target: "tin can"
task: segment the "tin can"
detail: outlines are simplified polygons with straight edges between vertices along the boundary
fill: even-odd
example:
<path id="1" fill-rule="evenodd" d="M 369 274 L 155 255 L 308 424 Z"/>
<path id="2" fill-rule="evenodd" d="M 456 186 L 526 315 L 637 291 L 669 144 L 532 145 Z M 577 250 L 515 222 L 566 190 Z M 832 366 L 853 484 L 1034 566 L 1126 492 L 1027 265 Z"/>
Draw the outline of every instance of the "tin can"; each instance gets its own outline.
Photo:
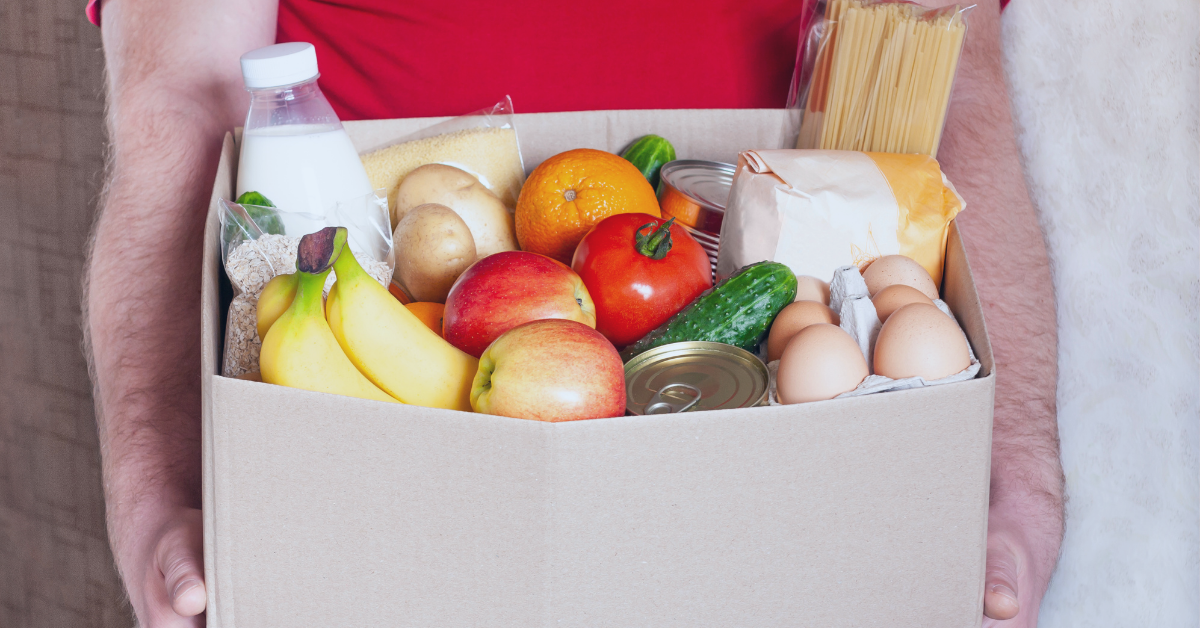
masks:
<path id="1" fill-rule="evenodd" d="M 754 354 L 734 346 L 715 342 L 691 341 L 662 345 L 638 355 L 625 364 L 625 374 L 628 412 L 635 415 L 660 414 L 693 411 L 744 408 L 767 404 L 769 376 L 766 365 Z"/>
<path id="2" fill-rule="evenodd" d="M 710 260 L 710 267 L 712 272 L 715 276 L 720 241 L 719 236 L 694 229 L 685 225 L 679 225 L 698 242 Z"/>
<path id="3" fill-rule="evenodd" d="M 736 169 L 732 164 L 698 160 L 675 160 L 664 165 L 661 170 L 658 194 L 660 208 L 663 218 L 674 217 L 701 245 L 709 256 L 714 269 L 719 247 L 719 237 L 725 209 Z"/>
<path id="4" fill-rule="evenodd" d="M 658 192 L 660 207 L 665 217 L 675 216 L 677 222 L 697 230 L 719 235 L 736 167 L 726 163 L 697 160 L 675 160 L 664 165 L 660 171 L 660 188 Z"/>

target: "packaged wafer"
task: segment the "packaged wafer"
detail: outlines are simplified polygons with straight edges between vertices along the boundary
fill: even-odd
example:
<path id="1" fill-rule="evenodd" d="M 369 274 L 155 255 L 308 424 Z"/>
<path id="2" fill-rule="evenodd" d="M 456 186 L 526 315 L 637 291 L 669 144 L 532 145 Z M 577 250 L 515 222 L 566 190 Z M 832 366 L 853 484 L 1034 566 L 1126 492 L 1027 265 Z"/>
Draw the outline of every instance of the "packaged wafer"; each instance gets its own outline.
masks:
<path id="1" fill-rule="evenodd" d="M 511 211 L 515 206 L 525 175 L 513 114 L 512 101 L 507 99 L 489 108 L 447 120 L 380 147 L 369 150 L 360 156 L 373 187 L 386 190 L 389 206 L 395 212 L 397 205 L 397 192 L 404 177 L 420 166 L 435 163 L 453 166 L 471 174 L 483 185 L 495 194 Z M 393 227 L 397 219 L 393 214 Z"/>

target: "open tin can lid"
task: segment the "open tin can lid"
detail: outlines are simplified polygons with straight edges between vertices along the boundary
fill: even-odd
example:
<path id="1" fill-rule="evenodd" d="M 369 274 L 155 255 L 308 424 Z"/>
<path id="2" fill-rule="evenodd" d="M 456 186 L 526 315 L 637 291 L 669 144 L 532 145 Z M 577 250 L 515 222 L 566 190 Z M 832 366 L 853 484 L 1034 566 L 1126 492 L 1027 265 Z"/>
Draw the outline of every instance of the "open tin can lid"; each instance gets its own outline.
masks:
<path id="1" fill-rule="evenodd" d="M 708 208 L 723 211 L 726 207 L 736 169 L 734 165 L 725 163 L 699 160 L 675 160 L 664 165 L 660 171 L 661 180 L 698 203 Z"/>
<path id="2" fill-rule="evenodd" d="M 631 414 L 639 415 L 740 408 L 764 405 L 767 399 L 769 376 L 765 364 L 755 355 L 737 347 L 721 343 L 693 341 L 667 344 L 647 351 L 631 359 L 625 366 L 627 409 Z"/>

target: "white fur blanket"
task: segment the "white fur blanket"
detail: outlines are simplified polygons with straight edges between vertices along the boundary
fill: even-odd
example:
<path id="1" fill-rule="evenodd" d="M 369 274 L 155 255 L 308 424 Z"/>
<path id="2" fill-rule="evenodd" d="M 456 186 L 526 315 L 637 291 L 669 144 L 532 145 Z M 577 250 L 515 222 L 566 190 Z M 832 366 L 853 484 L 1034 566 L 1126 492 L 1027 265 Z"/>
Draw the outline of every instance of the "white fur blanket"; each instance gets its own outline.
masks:
<path id="1" fill-rule="evenodd" d="M 1041 610 L 1041 627 L 1114 626 L 1195 627 L 1200 616 L 1200 356 L 1198 302 L 1200 291 L 1200 112 L 1200 3 L 1192 0 L 1013 0 L 1004 16 L 1004 52 L 1027 179 L 1044 228 L 1053 266 L 1060 334 L 1059 425 L 1068 496 L 1066 530 L 1061 559 Z"/>

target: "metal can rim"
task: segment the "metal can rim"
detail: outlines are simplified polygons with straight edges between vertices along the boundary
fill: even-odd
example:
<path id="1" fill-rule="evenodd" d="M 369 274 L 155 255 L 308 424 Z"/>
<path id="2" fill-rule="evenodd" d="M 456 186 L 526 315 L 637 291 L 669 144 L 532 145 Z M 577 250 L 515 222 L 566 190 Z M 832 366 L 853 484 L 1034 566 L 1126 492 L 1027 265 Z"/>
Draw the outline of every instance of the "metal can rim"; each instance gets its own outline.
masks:
<path id="1" fill-rule="evenodd" d="M 725 206 L 717 205 L 710 201 L 700 198 L 681 187 L 674 179 L 676 173 L 687 168 L 695 168 L 729 175 L 732 185 L 732 178 L 736 172 L 736 166 L 728 163 L 704 160 L 685 159 L 681 160 L 674 160 L 663 165 L 660 171 L 660 178 L 663 183 L 690 200 L 709 210 L 724 214 Z"/>
<path id="2" fill-rule="evenodd" d="M 676 352 L 699 352 L 729 356 L 734 356 L 751 367 L 761 380 L 763 387 L 762 393 L 751 403 L 733 408 L 716 408 L 712 410 L 731 410 L 766 405 L 769 394 L 769 371 L 766 365 L 757 355 L 739 347 L 725 343 L 706 341 L 683 341 L 658 346 L 637 355 L 625 364 L 626 394 L 631 399 L 630 383 L 640 367 L 648 362 L 665 354 Z M 643 416 L 643 412 L 637 411 L 627 405 L 627 410 L 635 415 Z"/>

